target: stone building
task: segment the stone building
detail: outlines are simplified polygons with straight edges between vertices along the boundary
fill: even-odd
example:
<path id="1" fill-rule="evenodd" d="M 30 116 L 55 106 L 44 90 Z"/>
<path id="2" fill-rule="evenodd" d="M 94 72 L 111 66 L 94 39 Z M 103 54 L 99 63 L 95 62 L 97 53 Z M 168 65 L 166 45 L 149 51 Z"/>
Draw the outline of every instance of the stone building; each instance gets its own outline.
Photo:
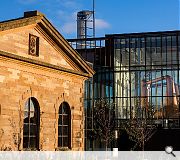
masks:
<path id="1" fill-rule="evenodd" d="M 91 68 L 52 25 L 43 14 L 37 11 L 32 11 L 28 12 L 25 12 L 23 17 L 6 21 L 0 22 L 0 108 L 0 150 L 54 150 L 60 147 L 67 147 L 73 150 L 84 150 L 84 138 L 83 103 L 84 81 L 88 78 L 93 76 L 94 72 Z"/>

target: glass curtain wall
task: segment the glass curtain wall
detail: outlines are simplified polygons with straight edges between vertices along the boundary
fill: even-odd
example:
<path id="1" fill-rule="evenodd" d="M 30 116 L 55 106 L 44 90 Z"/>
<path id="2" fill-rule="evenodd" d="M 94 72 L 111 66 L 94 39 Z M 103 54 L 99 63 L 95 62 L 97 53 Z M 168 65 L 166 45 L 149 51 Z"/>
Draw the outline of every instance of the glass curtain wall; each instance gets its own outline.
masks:
<path id="1" fill-rule="evenodd" d="M 103 98 L 107 99 L 110 103 L 113 102 L 116 110 L 116 118 L 119 120 L 123 120 L 135 117 L 140 117 L 145 116 L 162 122 L 162 126 L 165 119 L 180 119 L 179 108 L 179 90 L 180 84 L 179 77 L 180 73 L 179 69 L 180 55 L 180 35 L 179 31 L 173 31 L 169 32 L 139 33 L 133 34 L 122 34 L 108 35 L 105 37 L 100 38 L 76 39 L 67 40 L 93 68 L 96 72 L 92 79 L 86 80 L 84 101 L 85 111 L 85 145 L 86 150 L 94 150 L 97 148 L 102 148 L 103 144 L 97 141 L 98 138 L 93 134 L 93 109 L 95 101 Z M 84 49 L 77 49 L 80 41 L 86 41 Z"/>
<path id="2" fill-rule="evenodd" d="M 88 63 L 95 71 L 95 75 L 91 78 L 85 81 L 84 99 L 85 121 L 85 149 L 88 150 L 98 150 L 104 146 L 104 143 L 100 140 L 101 138 L 96 135 L 93 129 L 93 109 L 95 102 L 95 101 L 99 101 L 101 99 L 106 99 L 110 104 L 111 102 L 112 104 L 114 95 L 113 94 L 113 67 L 114 69 L 113 60 L 113 54 L 111 54 L 111 49 L 110 51 L 111 45 L 110 40 L 104 37 L 100 38 L 89 38 L 85 40 L 81 39 L 72 40 L 68 40 L 69 42 L 79 53 Z M 83 49 L 79 49 L 79 45 L 82 45 L 84 42 L 84 46 Z"/>
<path id="3" fill-rule="evenodd" d="M 138 112 L 138 110 L 143 108 L 146 112 L 147 117 L 151 115 L 156 119 L 169 119 L 178 118 L 179 114 L 179 84 L 180 86 L 179 77 L 179 46 L 178 48 L 180 42 L 178 34 L 173 32 L 171 33 L 165 33 L 161 34 L 159 33 L 147 35 L 149 34 L 118 36 L 114 36 L 114 65 L 115 99 L 118 110 L 118 119 L 127 119 L 136 116 L 146 116 L 142 113 Z"/>

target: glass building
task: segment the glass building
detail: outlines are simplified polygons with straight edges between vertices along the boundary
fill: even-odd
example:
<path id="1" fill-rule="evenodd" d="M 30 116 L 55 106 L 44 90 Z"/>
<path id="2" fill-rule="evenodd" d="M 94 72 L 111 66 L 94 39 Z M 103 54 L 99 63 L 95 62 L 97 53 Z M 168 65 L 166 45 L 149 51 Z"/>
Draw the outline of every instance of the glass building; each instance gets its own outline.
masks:
<path id="1" fill-rule="evenodd" d="M 107 35 L 101 38 L 90 38 L 85 40 L 77 39 L 68 39 L 69 43 L 80 53 L 83 58 L 91 64 L 96 72 L 93 78 L 86 81 L 85 96 L 84 94 L 85 112 L 86 124 L 85 128 L 86 138 L 86 149 L 101 147 L 96 144 L 91 144 L 91 132 L 93 125 L 93 117 L 92 112 L 94 101 L 103 98 L 108 100 L 114 104 L 116 112 L 117 126 L 121 120 L 127 120 L 134 117 L 137 113 L 140 116 L 150 116 L 155 122 L 163 127 L 167 126 L 167 122 L 171 123 L 171 128 L 180 128 L 180 98 L 180 69 L 180 31 L 168 31 L 166 32 L 134 33 L 132 34 L 119 34 Z M 138 113 L 138 108 L 144 108 L 145 113 L 140 111 Z"/>

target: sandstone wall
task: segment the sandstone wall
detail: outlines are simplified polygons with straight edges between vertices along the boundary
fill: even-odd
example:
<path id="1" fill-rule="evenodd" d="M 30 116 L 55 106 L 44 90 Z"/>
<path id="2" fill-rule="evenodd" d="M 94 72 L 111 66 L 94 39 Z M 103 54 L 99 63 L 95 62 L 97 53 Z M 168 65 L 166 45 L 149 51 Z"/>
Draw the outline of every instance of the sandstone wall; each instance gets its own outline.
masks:
<path id="1" fill-rule="evenodd" d="M 34 97 L 38 100 L 40 107 L 40 150 L 54 150 L 57 146 L 57 142 L 58 135 L 57 131 L 58 123 L 57 119 L 58 117 L 57 113 L 60 105 L 64 100 L 69 104 L 71 109 L 74 108 L 71 112 L 72 124 L 72 131 L 71 135 L 72 149 L 75 150 L 84 150 L 83 115 L 83 104 L 82 100 L 84 87 L 83 88 L 84 81 L 84 77 L 69 73 L 67 73 L 36 65 L 25 63 L 27 62 L 22 62 L 1 56 L 0 57 L 0 145 L 9 145 L 13 146 L 13 149 L 16 150 L 14 143 L 13 135 L 18 135 L 22 126 L 23 118 L 23 111 L 25 103 L 29 97 Z M 23 136 L 21 133 L 21 137 Z M 22 142 L 21 147 L 22 149 Z"/>

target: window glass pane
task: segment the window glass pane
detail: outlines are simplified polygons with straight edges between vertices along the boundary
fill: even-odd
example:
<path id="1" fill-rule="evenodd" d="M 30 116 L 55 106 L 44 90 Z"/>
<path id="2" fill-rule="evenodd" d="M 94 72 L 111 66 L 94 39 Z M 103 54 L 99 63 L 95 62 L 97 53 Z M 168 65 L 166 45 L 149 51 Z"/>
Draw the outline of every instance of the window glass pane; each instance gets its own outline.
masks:
<path id="1" fill-rule="evenodd" d="M 152 39 L 152 65 L 161 65 L 161 37 L 154 37 L 154 39 Z"/>
<path id="2" fill-rule="evenodd" d="M 28 143 L 29 141 L 29 137 L 25 137 L 24 135 L 23 140 L 23 148 L 29 148 L 28 145 L 29 147 Z"/>
<path id="3" fill-rule="evenodd" d="M 63 129 L 63 134 L 64 136 L 68 136 L 68 126 L 64 126 Z"/>
<path id="4" fill-rule="evenodd" d="M 58 126 L 58 135 L 61 136 L 62 136 L 62 126 Z"/>
<path id="5" fill-rule="evenodd" d="M 60 137 L 58 137 L 58 146 L 63 147 L 62 142 L 62 138 Z"/>
<path id="6" fill-rule="evenodd" d="M 24 118 L 23 135 L 23 146 L 24 148 L 28 148 L 37 149 L 38 142 L 39 136 L 38 130 L 39 124 L 39 119 L 38 121 L 39 116 L 38 113 L 39 115 L 38 107 L 40 106 L 36 105 L 39 103 L 34 98 L 30 98 L 26 101 L 24 109 Z"/>
<path id="7" fill-rule="evenodd" d="M 172 64 L 178 64 L 178 58 L 177 54 L 178 56 L 177 51 L 177 45 L 176 36 L 172 36 L 172 49 L 171 49 L 172 51 L 171 55 L 172 53 Z"/>
<path id="8" fill-rule="evenodd" d="M 24 111 L 28 112 L 29 110 L 28 100 L 25 104 L 24 109 Z"/>
<path id="9" fill-rule="evenodd" d="M 37 133 L 36 130 L 37 132 L 36 128 L 36 124 L 31 124 L 30 127 L 30 134 L 36 136 Z"/>
<path id="10" fill-rule="evenodd" d="M 167 64 L 171 64 L 171 57 L 172 59 L 171 54 L 171 36 L 168 36 L 167 39 L 167 54 L 166 61 L 167 59 Z"/>
<path id="11" fill-rule="evenodd" d="M 68 125 L 69 121 L 69 116 L 68 115 L 64 115 L 63 118 L 63 125 Z"/>
<path id="12" fill-rule="evenodd" d="M 59 109 L 59 113 L 58 128 L 58 146 L 64 147 L 67 146 L 65 147 L 70 147 L 70 144 L 68 140 L 70 136 L 71 138 L 70 132 L 69 132 L 71 128 L 69 127 L 71 127 L 70 124 L 70 110 L 69 105 L 65 102 L 64 102 L 60 105 Z"/>
<path id="13" fill-rule="evenodd" d="M 151 65 L 151 39 L 152 38 L 148 37 L 146 39 L 146 65 Z"/>
<path id="14" fill-rule="evenodd" d="M 121 47 L 120 54 L 122 58 L 121 57 L 122 61 L 122 66 L 128 66 L 129 64 L 129 50 L 126 50 L 126 45 L 125 47 L 126 43 L 125 39 L 122 39 L 121 42 Z"/>
<path id="15" fill-rule="evenodd" d="M 62 138 L 63 140 L 63 146 L 68 146 L 69 141 L 68 143 L 68 137 L 64 137 Z"/>
<path id="16" fill-rule="evenodd" d="M 35 149 L 36 148 L 37 138 L 35 137 L 31 137 L 30 140 L 30 145 L 32 149 Z"/>
<path id="17" fill-rule="evenodd" d="M 34 111 L 30 111 L 30 118 L 33 118 L 35 115 Z"/>
<path id="18" fill-rule="evenodd" d="M 62 125 L 62 115 L 59 115 L 58 124 L 61 125 Z"/>
<path id="19" fill-rule="evenodd" d="M 69 111 L 67 106 L 65 106 L 67 105 L 63 103 L 60 108 L 59 110 L 59 114 L 68 114 Z"/>
<path id="20" fill-rule="evenodd" d="M 178 36 L 178 60 L 180 64 L 180 36 Z"/>
<path id="21" fill-rule="evenodd" d="M 28 120 L 28 113 L 30 112 L 26 111 L 24 113 L 24 119 L 27 119 L 23 121 L 26 121 Z"/>
<path id="22" fill-rule="evenodd" d="M 167 42 L 166 37 L 163 37 L 162 40 L 162 63 L 160 64 L 165 65 L 166 64 L 167 50 Z"/>
<path id="23" fill-rule="evenodd" d="M 30 100 L 30 110 L 33 114 L 34 110 L 34 104 L 32 100 Z"/>
<path id="24" fill-rule="evenodd" d="M 33 117 L 30 117 L 30 123 L 32 123 L 36 124 L 37 122 L 37 118 L 33 116 Z M 31 112 L 30 115 L 31 116 Z M 33 114 L 34 114 L 34 113 L 33 112 Z"/>
<path id="25" fill-rule="evenodd" d="M 27 126 L 30 126 L 26 123 L 24 123 L 23 134 L 24 135 L 28 135 L 29 131 L 29 127 Z"/>

